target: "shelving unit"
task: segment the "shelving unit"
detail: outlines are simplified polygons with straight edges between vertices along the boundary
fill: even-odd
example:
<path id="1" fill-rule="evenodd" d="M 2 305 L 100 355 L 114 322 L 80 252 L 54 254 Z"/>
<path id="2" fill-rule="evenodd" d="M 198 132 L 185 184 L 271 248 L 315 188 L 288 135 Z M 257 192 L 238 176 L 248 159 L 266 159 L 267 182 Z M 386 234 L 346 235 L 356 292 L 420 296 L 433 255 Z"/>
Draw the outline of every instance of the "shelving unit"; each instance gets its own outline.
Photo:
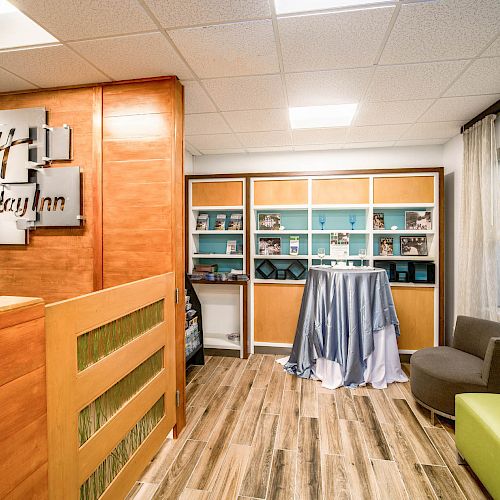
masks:
<path id="1" fill-rule="evenodd" d="M 376 260 L 397 270 L 400 279 L 405 279 L 404 268 L 409 276 L 409 263 L 413 263 L 417 282 L 391 282 L 395 302 L 402 328 L 399 352 L 410 353 L 422 347 L 438 345 L 443 331 L 443 232 L 440 224 L 443 213 L 440 197 L 443 179 L 443 168 L 401 169 L 318 175 L 259 175 L 208 177 L 191 177 L 189 183 L 241 181 L 245 184 L 245 196 L 229 210 L 242 209 L 245 230 L 236 236 L 242 240 L 242 255 L 227 257 L 213 248 L 209 251 L 199 246 L 199 238 L 216 238 L 216 231 L 209 231 L 202 235 L 197 231 L 189 231 L 190 247 L 188 258 L 188 270 L 192 269 L 193 262 L 225 261 L 231 265 L 241 259 L 242 269 L 250 275 L 248 290 L 249 310 L 249 348 L 252 353 L 255 346 L 290 347 L 294 336 L 307 269 L 321 262 L 316 252 L 320 246 L 326 248 L 325 264 L 335 259 L 328 255 L 330 248 L 330 232 L 349 233 L 349 260 L 356 266 L 360 266 L 359 248 L 366 249 L 365 265 L 373 266 Z M 405 230 L 405 211 L 430 211 L 432 220 L 432 230 Z M 427 239 L 428 255 L 400 255 L 400 238 L 409 236 L 423 237 Z M 281 238 L 281 255 L 259 255 L 259 237 Z M 280 214 L 283 230 L 258 229 L 258 213 Z M 227 209 L 202 203 L 188 208 L 192 225 L 199 210 L 215 212 Z M 306 269 L 306 273 L 297 280 L 282 271 L 295 262 L 300 262 Z M 393 238 L 393 256 L 379 255 L 380 238 Z M 267 280 L 255 270 L 266 259 L 279 271 L 267 273 Z M 373 214 L 384 212 L 385 229 L 373 229 Z M 299 255 L 289 255 L 290 236 L 299 236 Z M 422 283 L 423 273 L 427 272 L 426 263 L 434 264 L 429 276 L 435 275 L 435 283 Z M 415 303 L 427 310 L 426 314 L 417 313 Z M 354 230 L 350 223 L 349 215 L 356 215 Z M 324 215 L 326 219 L 322 230 L 319 215 Z"/>

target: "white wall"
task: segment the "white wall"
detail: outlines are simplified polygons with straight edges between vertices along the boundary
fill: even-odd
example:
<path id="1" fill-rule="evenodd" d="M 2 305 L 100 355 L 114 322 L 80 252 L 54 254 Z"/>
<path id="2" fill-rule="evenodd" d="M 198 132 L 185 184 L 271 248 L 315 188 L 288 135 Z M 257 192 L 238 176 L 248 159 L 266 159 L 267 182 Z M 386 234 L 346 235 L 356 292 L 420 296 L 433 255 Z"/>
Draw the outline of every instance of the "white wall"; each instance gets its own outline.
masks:
<path id="1" fill-rule="evenodd" d="M 357 149 L 312 151 L 278 152 L 239 154 L 211 155 L 194 156 L 194 174 L 201 174 L 268 172 L 305 171 L 325 171 L 382 168 L 423 167 L 433 167 L 442 165 L 443 145 L 437 145 L 426 146 L 387 148 Z"/>
<path id="2" fill-rule="evenodd" d="M 194 173 L 194 166 L 193 155 L 186 150 L 184 152 L 184 174 L 186 175 L 190 175 Z"/>

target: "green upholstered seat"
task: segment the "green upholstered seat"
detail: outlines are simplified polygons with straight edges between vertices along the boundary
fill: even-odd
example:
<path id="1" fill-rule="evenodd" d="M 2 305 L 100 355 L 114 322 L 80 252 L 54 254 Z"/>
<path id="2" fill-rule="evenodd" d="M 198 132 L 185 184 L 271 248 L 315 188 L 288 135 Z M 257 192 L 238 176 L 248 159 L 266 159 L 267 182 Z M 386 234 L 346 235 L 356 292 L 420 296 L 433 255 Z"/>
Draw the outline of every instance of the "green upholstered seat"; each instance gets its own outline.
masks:
<path id="1" fill-rule="evenodd" d="M 456 416 L 455 436 L 457 449 L 461 455 L 467 462 L 494 499 L 500 499 L 500 394 L 487 394 L 472 393 L 457 395 L 455 404 Z"/>

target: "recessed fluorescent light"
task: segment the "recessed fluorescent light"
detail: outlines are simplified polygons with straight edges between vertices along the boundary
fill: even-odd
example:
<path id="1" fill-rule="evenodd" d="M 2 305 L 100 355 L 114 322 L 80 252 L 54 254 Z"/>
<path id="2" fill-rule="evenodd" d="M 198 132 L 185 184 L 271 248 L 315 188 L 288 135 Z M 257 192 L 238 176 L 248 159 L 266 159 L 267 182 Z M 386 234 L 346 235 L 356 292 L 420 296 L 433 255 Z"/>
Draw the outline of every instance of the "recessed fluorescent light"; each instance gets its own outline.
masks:
<path id="1" fill-rule="evenodd" d="M 349 7 L 369 6 L 381 3 L 395 3 L 388 0 L 274 0 L 277 15 L 284 14 L 297 13 L 340 8 Z"/>
<path id="2" fill-rule="evenodd" d="M 293 107 L 289 108 L 289 116 L 292 129 L 317 128 L 323 128 L 349 126 L 351 123 L 357 108 L 358 103 L 353 104 L 331 105 L 299 107 Z"/>
<path id="3" fill-rule="evenodd" d="M 41 45 L 57 42 L 59 41 L 33 21 L 26 16 L 15 7 L 5 0 L 0 0 L 0 25 L 2 29 L 0 31 L 0 49 L 18 48 L 33 45 Z"/>

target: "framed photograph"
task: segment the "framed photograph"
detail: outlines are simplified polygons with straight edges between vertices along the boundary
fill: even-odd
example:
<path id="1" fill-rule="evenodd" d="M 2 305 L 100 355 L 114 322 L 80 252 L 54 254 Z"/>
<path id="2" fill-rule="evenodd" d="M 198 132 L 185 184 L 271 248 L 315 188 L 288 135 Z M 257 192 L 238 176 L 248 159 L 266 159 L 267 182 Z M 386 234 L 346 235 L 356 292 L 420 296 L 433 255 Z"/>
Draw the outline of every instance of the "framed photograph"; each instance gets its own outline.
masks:
<path id="1" fill-rule="evenodd" d="M 258 213 L 258 230 L 280 230 L 281 222 L 281 215 L 276 213 L 272 213 L 267 214 L 263 213 Z"/>
<path id="2" fill-rule="evenodd" d="M 405 237 L 401 236 L 400 241 L 401 255 L 406 256 L 428 256 L 427 237 L 423 236 L 413 237 Z"/>
<path id="3" fill-rule="evenodd" d="M 432 213 L 429 211 L 405 211 L 405 226 L 406 230 L 432 230 Z"/>
<path id="4" fill-rule="evenodd" d="M 237 252 L 237 241 L 235 240 L 229 240 L 227 241 L 226 250 L 226 254 L 230 255 L 231 254 L 236 254 Z"/>
<path id="5" fill-rule="evenodd" d="M 379 255 L 382 256 L 392 256 L 394 255 L 393 250 L 393 238 L 391 237 L 387 237 L 385 238 L 381 238 L 379 241 Z"/>
<path id="6" fill-rule="evenodd" d="M 281 238 L 271 237 L 260 237 L 259 240 L 259 255 L 281 255 Z"/>
<path id="7" fill-rule="evenodd" d="M 384 213 L 374 213 L 373 216 L 373 228 L 374 230 L 378 230 L 385 229 L 384 220 Z"/>
<path id="8" fill-rule="evenodd" d="M 349 233 L 334 232 L 330 234 L 330 258 L 337 260 L 346 260 L 349 255 Z"/>

